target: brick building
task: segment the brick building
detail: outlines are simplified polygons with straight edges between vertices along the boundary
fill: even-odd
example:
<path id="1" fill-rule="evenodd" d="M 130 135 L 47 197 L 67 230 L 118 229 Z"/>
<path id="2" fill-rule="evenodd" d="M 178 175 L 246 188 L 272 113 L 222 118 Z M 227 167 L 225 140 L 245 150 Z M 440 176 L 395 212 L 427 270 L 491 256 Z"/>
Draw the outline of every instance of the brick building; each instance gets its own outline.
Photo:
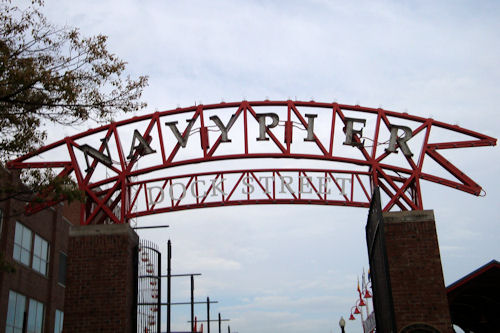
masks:
<path id="1" fill-rule="evenodd" d="M 459 327 L 465 332 L 485 333 L 494 332 L 500 332 L 500 323 L 498 319 L 500 311 L 500 286 L 498 282 L 500 281 L 500 262 L 493 260 L 482 266 L 453 283 L 447 287 L 447 293 L 452 322 Z"/>
<path id="2" fill-rule="evenodd" d="M 66 279 L 66 267 L 68 243 L 68 234 L 71 224 L 78 224 L 79 204 L 71 206 L 60 204 L 42 211 L 31 216 L 25 216 L 24 211 L 26 193 L 17 198 L 10 198 L 4 192 L 0 196 L 0 250 L 5 264 L 13 268 L 14 272 L 4 270 L 0 271 L 0 332 L 22 332 L 23 322 L 29 332 L 61 332 L 64 315 L 64 303 Z M 17 174 L 0 167 L 0 187 L 4 188 L 9 185 L 15 188 L 22 188 Z"/>

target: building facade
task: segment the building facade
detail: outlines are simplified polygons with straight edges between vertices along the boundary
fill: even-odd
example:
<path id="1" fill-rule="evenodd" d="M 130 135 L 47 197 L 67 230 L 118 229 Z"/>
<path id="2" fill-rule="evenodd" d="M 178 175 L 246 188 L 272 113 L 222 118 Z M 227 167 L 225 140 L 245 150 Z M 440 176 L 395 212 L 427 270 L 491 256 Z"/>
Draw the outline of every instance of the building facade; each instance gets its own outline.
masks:
<path id="1" fill-rule="evenodd" d="M 78 223 L 79 203 L 70 206 L 61 204 L 46 209 L 30 216 L 24 215 L 24 210 L 29 193 L 19 193 L 24 187 L 20 182 L 17 174 L 1 168 L 0 173 L 0 189 L 10 188 L 19 191 L 14 196 L 5 192 L 0 193 L 0 251 L 2 255 L 3 268 L 0 272 L 0 332 L 23 332 L 23 325 L 27 332 L 62 332 L 62 325 L 64 318 L 64 299 L 65 295 L 68 236 L 70 225 Z"/>

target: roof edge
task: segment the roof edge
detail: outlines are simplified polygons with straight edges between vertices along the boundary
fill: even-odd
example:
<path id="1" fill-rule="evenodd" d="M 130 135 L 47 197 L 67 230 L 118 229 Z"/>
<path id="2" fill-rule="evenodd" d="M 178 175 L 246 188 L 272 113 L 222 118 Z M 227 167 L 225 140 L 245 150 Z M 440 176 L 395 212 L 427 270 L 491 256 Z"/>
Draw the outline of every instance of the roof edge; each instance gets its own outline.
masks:
<path id="1" fill-rule="evenodd" d="M 447 294 L 451 292 L 460 286 L 464 285 L 465 284 L 474 278 L 482 274 L 490 269 L 494 267 L 496 267 L 500 268 L 500 262 L 494 259 L 487 263 L 458 280 L 446 287 Z"/>

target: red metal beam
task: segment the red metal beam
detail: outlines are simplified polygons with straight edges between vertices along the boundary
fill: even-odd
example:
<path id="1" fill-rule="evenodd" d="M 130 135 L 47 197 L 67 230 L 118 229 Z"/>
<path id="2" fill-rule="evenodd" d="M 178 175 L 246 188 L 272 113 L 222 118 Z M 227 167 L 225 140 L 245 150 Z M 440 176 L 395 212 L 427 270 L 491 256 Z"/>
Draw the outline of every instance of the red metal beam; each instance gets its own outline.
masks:
<path id="1" fill-rule="evenodd" d="M 436 151 L 443 149 L 488 146 L 496 145 L 496 139 L 461 127 L 426 118 L 381 109 L 332 103 L 320 103 L 312 101 L 272 101 L 266 100 L 200 105 L 153 113 L 116 122 L 80 133 L 48 145 L 8 163 L 8 167 L 17 169 L 36 168 L 62 168 L 61 178 L 73 172 L 80 189 L 88 195 L 88 202 L 81 218 L 81 224 L 102 222 L 106 217 L 116 223 L 126 223 L 128 218 L 161 212 L 221 205 L 261 204 L 266 203 L 306 203 L 365 207 L 369 199 L 372 185 L 379 185 L 390 198 L 385 205 L 385 211 L 397 207 L 404 209 L 423 209 L 420 179 L 427 180 L 479 196 L 482 188 L 463 172 Z M 253 199 L 249 193 L 243 201 L 235 194 L 244 179 L 250 178 L 261 191 L 265 186 L 256 175 L 264 169 L 257 170 L 223 171 L 213 174 L 220 179 L 229 174 L 239 171 L 239 183 L 218 201 L 208 202 L 208 196 L 199 196 L 200 187 L 198 180 L 208 174 L 199 173 L 182 176 L 189 179 L 189 186 L 194 185 L 197 198 L 194 203 L 187 204 L 182 200 L 171 200 L 172 208 L 158 207 L 159 193 L 155 198 L 147 197 L 148 186 L 159 179 L 132 181 L 136 177 L 145 178 L 148 173 L 166 169 L 170 172 L 175 167 L 208 162 L 251 158 L 285 158 L 319 160 L 354 165 L 343 170 L 323 169 L 324 175 L 332 178 L 331 185 L 338 189 L 342 187 L 332 174 L 342 172 L 350 175 L 351 194 L 343 194 L 342 199 L 330 199 L 319 190 L 317 185 L 308 179 L 302 186 L 309 186 L 315 193 L 315 198 L 305 200 L 303 193 L 292 194 L 290 199 L 277 198 L 275 181 L 272 193 L 266 193 L 262 199 Z M 350 113 L 375 115 L 373 142 L 370 153 L 365 146 L 351 147 L 360 150 L 361 157 L 348 157 L 337 154 L 334 139 L 337 115 L 346 126 L 346 115 Z M 407 155 L 405 165 L 394 165 L 384 162 L 390 153 L 386 151 L 379 152 L 381 126 L 390 130 L 392 125 L 398 125 L 399 119 L 415 123 L 410 130 L 413 136 L 425 130 L 425 137 L 416 157 Z M 243 146 L 241 150 L 222 151 L 222 132 L 213 142 L 209 141 L 207 125 L 208 113 L 232 111 L 237 119 L 243 118 Z M 284 143 L 278 139 L 277 130 L 267 127 L 263 130 L 274 150 L 251 152 L 250 143 L 249 122 L 258 121 L 259 107 L 280 107 L 281 113 L 286 114 Z M 315 132 L 308 140 L 319 150 L 305 153 L 294 153 L 292 139 L 294 125 L 307 131 L 308 123 L 301 111 L 302 107 L 314 108 L 318 114 L 329 114 L 331 118 L 328 142 L 323 142 Z M 180 142 L 167 146 L 166 135 L 169 131 L 163 124 L 171 117 L 181 115 L 199 124 L 201 146 L 199 151 L 180 156 Z M 135 151 L 132 158 L 124 157 L 131 148 L 122 146 L 118 130 L 141 122 L 148 122 L 144 131 L 140 133 L 146 142 L 159 145 L 158 162 L 138 165 L 142 153 Z M 100 161 L 93 157 L 89 168 L 82 164 L 81 153 L 76 153 L 90 136 L 97 135 L 106 140 L 115 154 L 111 164 L 105 166 L 109 172 L 104 175 L 95 173 Z M 429 142 L 432 128 L 440 128 L 468 138 L 458 141 Z M 435 161 L 453 180 L 423 172 L 426 156 Z M 96 149 L 97 153 L 108 159 L 106 144 L 104 140 Z M 57 160 L 49 161 L 42 155 L 59 148 Z M 303 177 L 314 171 L 308 169 L 286 170 Z M 181 176 L 163 178 L 163 189 Z M 141 211 L 133 210 L 145 200 L 148 209 Z M 359 145 L 364 138 L 354 134 L 351 141 Z M 274 177 L 279 177 L 284 171 L 280 169 L 270 169 Z M 38 208 L 31 206 L 32 211 L 55 204 L 49 201 Z M 360 195 L 360 202 L 353 193 L 356 188 Z M 187 126 L 182 132 L 183 137 L 189 135 Z M 118 216 L 113 212 L 119 205 L 120 209 Z M 292 124 L 292 115 L 299 121 Z M 369 178 L 371 182 L 365 182 L 363 178 Z"/>

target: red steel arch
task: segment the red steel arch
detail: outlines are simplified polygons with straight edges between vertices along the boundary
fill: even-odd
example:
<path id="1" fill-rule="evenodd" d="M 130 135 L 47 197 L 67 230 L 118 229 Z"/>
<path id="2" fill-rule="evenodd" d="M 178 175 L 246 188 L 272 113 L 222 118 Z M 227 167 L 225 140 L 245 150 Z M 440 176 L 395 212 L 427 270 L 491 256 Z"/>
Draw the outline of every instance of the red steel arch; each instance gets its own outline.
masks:
<path id="1" fill-rule="evenodd" d="M 272 101 L 266 100 L 200 105 L 144 115 L 108 124 L 58 141 L 8 163 L 8 168 L 51 168 L 58 171 L 59 176 L 73 175 L 87 199 L 81 210 L 81 224 L 102 223 L 107 220 L 113 223 L 125 223 L 129 218 L 176 210 L 229 205 L 282 203 L 291 204 L 318 204 L 368 207 L 372 187 L 377 184 L 388 197 L 384 209 L 418 210 L 423 208 L 420 180 L 426 180 L 476 195 L 480 194 L 482 188 L 444 157 L 439 151 L 447 149 L 496 145 L 496 139 L 483 134 L 432 119 L 382 109 L 340 104 L 299 101 Z M 283 158 L 321 160 L 354 167 L 347 169 L 245 169 L 203 173 L 171 174 L 175 168 L 205 162 L 245 158 Z M 226 194 L 225 190 L 219 190 L 220 197 L 214 196 L 209 200 L 203 199 L 198 193 L 190 203 L 188 198 L 170 198 L 170 206 L 159 207 L 148 202 L 148 187 L 154 186 L 164 191 L 169 183 L 194 194 L 191 184 L 199 185 L 198 178 L 223 179 L 229 174 L 236 180 Z M 238 188 L 251 182 L 255 190 L 262 186 L 255 174 L 272 173 L 274 182 L 285 179 L 279 172 L 293 174 L 299 179 L 295 191 L 288 182 L 280 185 L 290 197 L 279 197 L 276 192 L 265 190 L 259 194 Z M 334 188 L 339 186 L 335 176 L 338 172 L 348 175 L 350 187 L 348 195 L 341 189 L 339 198 L 330 198 L 320 189 L 322 180 Z M 294 151 L 294 130 L 306 132 L 305 144 L 309 145 L 306 151 Z M 224 150 L 223 146 L 232 140 L 236 126 L 243 135 L 238 149 Z M 431 132 L 438 130 L 457 135 L 460 139 L 431 141 Z M 430 160 L 441 168 L 440 173 L 424 172 L 424 162 Z M 121 139 L 125 128 L 134 131 L 130 145 L 124 145 Z M 357 152 L 355 157 L 338 153 L 340 144 Z M 410 140 L 420 135 L 418 149 L 408 147 Z M 387 161 L 391 155 L 398 155 L 403 162 L 398 165 Z M 56 203 L 47 202 L 29 209 L 33 212 Z M 330 117 L 328 123 L 315 121 L 318 115 Z M 264 149 L 254 150 L 252 146 L 267 141 Z M 300 185 L 307 187 L 309 197 L 302 196 Z M 327 134 L 322 136 L 314 131 L 321 125 Z M 316 176 L 314 184 L 308 173 L 326 175 Z M 142 208 L 136 208 L 143 198 L 147 204 Z M 168 173 L 165 177 L 156 175 L 162 170 Z M 369 147 L 363 143 L 367 139 L 374 143 Z M 371 137 L 363 136 L 363 131 L 372 133 Z M 189 145 L 188 154 L 180 153 Z M 360 199 L 355 199 L 355 193 L 361 193 Z M 148 159 L 147 165 L 137 163 Z M 190 139 L 195 133 L 199 133 L 196 139 Z M 212 186 L 224 186 L 220 181 Z M 141 130 L 130 127 L 141 125 Z M 370 122 L 360 116 L 370 117 Z M 338 143 L 339 136 L 345 141 Z M 102 142 L 96 144 L 96 137 Z"/>

